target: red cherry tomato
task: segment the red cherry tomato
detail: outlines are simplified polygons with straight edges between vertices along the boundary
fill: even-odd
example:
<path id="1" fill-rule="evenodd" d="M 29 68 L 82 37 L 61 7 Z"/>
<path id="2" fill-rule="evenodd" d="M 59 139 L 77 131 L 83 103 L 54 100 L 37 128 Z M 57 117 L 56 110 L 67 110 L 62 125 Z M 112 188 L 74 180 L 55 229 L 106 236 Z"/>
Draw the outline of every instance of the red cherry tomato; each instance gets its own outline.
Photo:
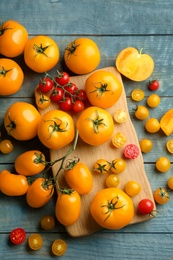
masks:
<path id="1" fill-rule="evenodd" d="M 48 77 L 44 77 L 46 78 L 41 79 L 39 83 L 38 88 L 41 92 L 46 93 L 50 91 L 50 89 L 51 91 L 54 85 L 53 81 Z"/>
<path id="2" fill-rule="evenodd" d="M 87 98 L 86 91 L 82 89 L 80 89 L 79 91 L 78 89 L 77 97 L 76 98 L 82 101 L 85 101 Z"/>
<path id="3" fill-rule="evenodd" d="M 159 84 L 158 80 L 152 80 L 154 81 L 149 81 L 148 84 L 149 91 L 150 90 L 154 91 L 158 89 L 160 85 Z"/>
<path id="4" fill-rule="evenodd" d="M 10 239 L 12 243 L 16 244 L 20 244 L 24 242 L 26 238 L 26 233 L 24 229 L 22 228 L 17 228 L 13 230 L 12 230 L 10 234 Z"/>
<path id="5" fill-rule="evenodd" d="M 58 87 L 54 88 L 50 96 L 50 99 L 55 102 L 63 101 L 62 100 L 64 95 L 64 91 L 61 87 Z"/>
<path id="6" fill-rule="evenodd" d="M 84 110 L 84 105 L 83 101 L 77 100 L 73 106 L 73 111 L 76 112 L 80 112 Z"/>
<path id="7" fill-rule="evenodd" d="M 148 214 L 151 214 L 154 208 L 154 203 L 149 199 L 143 199 L 139 202 L 138 207 L 138 209 L 141 214 L 146 214 L 144 215 Z"/>
<path id="8" fill-rule="evenodd" d="M 75 95 L 78 89 L 78 86 L 77 88 L 76 84 L 70 82 L 70 83 L 65 86 L 64 88 L 67 92 L 66 91 L 66 96 L 70 96 L 71 94 L 74 95 Z"/>
<path id="9" fill-rule="evenodd" d="M 138 157 L 140 149 L 139 151 L 139 148 L 134 144 L 129 144 L 125 146 L 124 151 L 124 156 L 129 159 L 134 159 Z"/>
<path id="10" fill-rule="evenodd" d="M 59 103 L 62 110 L 67 111 L 71 110 L 73 106 L 73 103 L 71 97 L 65 97 L 65 99 Z"/>
<path id="11" fill-rule="evenodd" d="M 55 80 L 59 85 L 63 86 L 68 84 L 70 80 L 70 78 L 69 74 L 65 72 L 61 72 L 57 71 L 57 76 L 56 74 Z"/>

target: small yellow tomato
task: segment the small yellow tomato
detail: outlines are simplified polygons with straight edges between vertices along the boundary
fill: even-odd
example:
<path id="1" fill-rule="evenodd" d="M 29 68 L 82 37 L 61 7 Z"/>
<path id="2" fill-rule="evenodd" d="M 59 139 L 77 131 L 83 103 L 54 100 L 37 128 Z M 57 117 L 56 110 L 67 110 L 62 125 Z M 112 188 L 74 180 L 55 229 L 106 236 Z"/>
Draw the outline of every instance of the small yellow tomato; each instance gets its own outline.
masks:
<path id="1" fill-rule="evenodd" d="M 160 103 L 160 98 L 157 94 L 153 94 L 149 96 L 147 100 L 147 103 L 149 107 L 153 108 L 157 107 Z"/>
<path id="2" fill-rule="evenodd" d="M 111 164 L 111 171 L 116 174 L 122 173 L 126 168 L 126 162 L 121 158 L 117 158 L 113 160 Z"/>
<path id="3" fill-rule="evenodd" d="M 167 184 L 170 189 L 173 190 L 173 176 L 171 176 L 168 180 Z"/>
<path id="4" fill-rule="evenodd" d="M 153 144 L 151 140 L 144 138 L 145 139 L 141 139 L 139 142 L 140 148 L 143 153 L 147 153 L 151 151 L 153 147 Z"/>
<path id="5" fill-rule="evenodd" d="M 154 198 L 155 201 L 159 204 L 166 204 L 169 200 L 170 197 L 169 196 L 168 192 L 163 188 L 160 187 L 156 189 L 153 194 Z"/>
<path id="6" fill-rule="evenodd" d="M 93 168 L 94 172 L 96 172 L 100 174 L 100 175 L 108 173 L 110 169 L 110 163 L 105 159 L 98 159 L 95 163 Z"/>
<path id="7" fill-rule="evenodd" d="M 114 114 L 113 117 L 115 121 L 115 122 L 120 124 L 125 122 L 127 118 L 127 112 L 123 109 L 117 109 Z"/>
<path id="8" fill-rule="evenodd" d="M 31 234 L 28 239 L 28 243 L 29 247 L 33 250 L 38 250 L 42 247 L 43 243 L 42 238 L 39 234 Z"/>
<path id="9" fill-rule="evenodd" d="M 166 144 L 166 147 L 168 151 L 172 154 L 173 154 L 173 139 L 169 140 L 168 140 Z"/>
<path id="10" fill-rule="evenodd" d="M 132 99 L 135 101 L 140 101 L 145 97 L 145 93 L 142 89 L 136 88 L 138 89 L 134 89 L 131 94 Z"/>
<path id="11" fill-rule="evenodd" d="M 159 131 L 160 129 L 160 125 L 159 121 L 155 118 L 151 118 L 147 120 L 145 124 L 145 126 L 146 130 L 150 133 L 155 133 Z"/>
<path id="12" fill-rule="evenodd" d="M 14 149 L 12 142 L 10 140 L 6 139 L 5 139 L 1 141 L 0 144 L 0 150 L 3 154 L 7 154 L 13 151 L 13 147 Z"/>
<path id="13" fill-rule="evenodd" d="M 163 157 L 158 158 L 157 162 L 156 160 L 156 168 L 158 171 L 163 173 L 168 171 L 170 169 L 171 165 L 170 160 L 166 157 L 163 156 Z"/>
<path id="14" fill-rule="evenodd" d="M 139 194 L 141 190 L 141 186 L 138 182 L 131 180 L 129 181 L 125 184 L 125 185 L 124 189 L 127 194 L 131 197 L 135 196 Z"/>
<path id="15" fill-rule="evenodd" d="M 137 108 L 135 110 L 135 114 L 134 114 L 137 119 L 142 120 L 146 120 L 144 119 L 148 118 L 149 114 L 149 110 L 144 106 L 140 105 L 141 106 L 137 106 Z"/>
<path id="16" fill-rule="evenodd" d="M 112 142 L 113 146 L 117 147 L 115 148 L 120 148 L 124 146 L 127 140 L 127 138 L 122 132 L 118 132 L 114 134 L 112 138 Z"/>
<path id="17" fill-rule="evenodd" d="M 116 174 L 109 174 L 107 178 L 106 179 L 105 183 L 107 187 L 117 187 L 119 185 L 120 181 L 120 179 L 118 175 Z"/>

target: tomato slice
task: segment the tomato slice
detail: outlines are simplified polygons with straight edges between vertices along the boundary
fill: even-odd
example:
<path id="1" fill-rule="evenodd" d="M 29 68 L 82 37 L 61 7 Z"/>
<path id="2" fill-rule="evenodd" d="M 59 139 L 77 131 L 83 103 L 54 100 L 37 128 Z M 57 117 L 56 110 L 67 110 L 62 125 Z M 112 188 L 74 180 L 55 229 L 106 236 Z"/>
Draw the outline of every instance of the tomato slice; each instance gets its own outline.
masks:
<path id="1" fill-rule="evenodd" d="M 42 238 L 39 234 L 32 234 L 28 239 L 28 243 L 29 247 L 33 250 L 38 250 L 42 247 L 43 243 Z"/>
<path id="2" fill-rule="evenodd" d="M 67 245 L 65 241 L 60 239 L 58 239 L 54 241 L 52 245 L 52 253 L 57 256 L 62 256 L 65 252 L 67 248 Z"/>
<path id="3" fill-rule="evenodd" d="M 21 244 L 25 241 L 26 237 L 26 233 L 24 229 L 22 228 L 17 228 L 13 230 L 12 230 L 10 234 L 10 239 L 12 243 L 17 244 Z"/>
<path id="4" fill-rule="evenodd" d="M 141 101 L 145 96 L 145 92 L 143 90 L 139 89 L 134 89 L 131 94 L 132 99 L 135 101 Z"/>
<path id="5" fill-rule="evenodd" d="M 173 139 L 169 140 L 168 140 L 166 144 L 167 149 L 172 155 L 173 153 Z"/>
<path id="6" fill-rule="evenodd" d="M 127 114 L 125 110 L 123 109 L 120 109 L 116 110 L 113 116 L 113 117 L 115 121 L 115 122 L 120 124 L 125 122 L 127 118 Z"/>
<path id="7" fill-rule="evenodd" d="M 134 144 L 129 144 L 125 146 L 124 151 L 124 156 L 129 159 L 134 159 L 138 157 L 140 149 L 139 151 L 139 148 Z"/>
<path id="8" fill-rule="evenodd" d="M 120 148 L 124 146 L 127 140 L 127 138 L 122 132 L 118 132 L 114 134 L 112 138 L 112 143 L 116 148 Z"/>

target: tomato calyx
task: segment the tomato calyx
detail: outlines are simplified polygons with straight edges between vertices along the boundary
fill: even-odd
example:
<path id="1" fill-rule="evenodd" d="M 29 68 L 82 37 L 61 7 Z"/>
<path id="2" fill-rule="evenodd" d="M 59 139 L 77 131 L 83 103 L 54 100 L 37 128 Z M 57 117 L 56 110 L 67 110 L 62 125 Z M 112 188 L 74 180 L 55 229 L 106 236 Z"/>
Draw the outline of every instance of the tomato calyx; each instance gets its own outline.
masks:
<path id="1" fill-rule="evenodd" d="M 16 128 L 16 124 L 14 120 L 13 122 L 10 117 L 10 112 L 8 115 L 8 118 L 10 122 L 7 126 L 6 124 L 6 127 L 9 128 L 8 134 L 10 135 L 11 132 Z"/>
<path id="2" fill-rule="evenodd" d="M 63 169 L 66 170 L 70 170 L 74 168 L 75 166 L 80 160 L 79 158 L 75 158 L 77 159 L 69 160 L 65 168 Z"/>
<path id="3" fill-rule="evenodd" d="M 104 92 L 108 92 L 111 91 L 107 89 L 108 85 L 107 83 L 103 84 L 100 82 L 98 83 L 100 83 L 100 87 L 94 86 L 95 88 L 96 89 L 90 92 L 91 93 L 97 92 L 97 97 L 99 94 L 100 98 L 101 98 L 104 93 Z"/>
<path id="4" fill-rule="evenodd" d="M 45 122 L 49 121 L 54 123 L 51 125 L 49 125 L 49 128 L 52 128 L 52 130 L 50 134 L 50 138 L 49 136 L 50 139 L 52 135 L 54 132 L 66 132 L 67 131 L 66 128 L 68 124 L 67 122 L 64 128 L 61 128 L 62 123 L 63 123 L 60 119 L 56 118 L 54 119 L 58 119 L 60 122 L 58 125 L 55 120 L 51 119 L 53 120 L 46 120 Z"/>
<path id="5" fill-rule="evenodd" d="M 74 41 L 64 49 L 68 51 L 67 59 L 68 61 L 68 57 L 71 55 L 75 55 L 76 48 L 79 46 L 80 46 L 80 44 L 76 45 L 76 41 Z"/>
<path id="6" fill-rule="evenodd" d="M 38 102 L 42 104 L 45 102 L 50 101 L 46 98 L 45 97 L 42 93 L 40 96 L 40 98 Z"/>
<path id="7" fill-rule="evenodd" d="M 50 47 L 50 45 L 43 47 L 42 44 L 42 42 L 39 47 L 36 43 L 35 45 L 34 43 L 33 48 L 36 52 L 37 53 L 36 56 L 39 54 L 42 54 L 46 56 L 47 57 L 48 57 L 46 53 L 45 52 L 48 47 Z"/>
<path id="8" fill-rule="evenodd" d="M 4 77 L 5 77 L 8 72 L 12 70 L 13 70 L 13 68 L 8 70 L 5 70 L 5 68 L 3 66 L 1 70 L 0 68 L 0 75 Z"/>
<path id="9" fill-rule="evenodd" d="M 121 206 L 117 207 L 116 206 L 119 201 L 119 197 L 118 196 L 112 199 L 112 200 L 107 202 L 106 204 L 100 206 L 102 207 L 106 207 L 107 209 L 107 210 L 104 214 L 108 215 L 107 216 L 104 221 L 105 222 L 111 215 L 113 210 L 119 209 L 124 207 L 125 205 L 125 204 Z M 115 198 L 115 203 L 114 201 Z"/>
<path id="10" fill-rule="evenodd" d="M 40 164 L 38 163 L 46 164 L 46 162 L 43 158 L 43 154 L 41 152 L 40 154 L 36 152 L 37 153 L 34 153 L 36 157 L 33 161 L 35 164 Z"/>
<path id="11" fill-rule="evenodd" d="M 87 119 L 93 122 L 94 131 L 97 135 L 99 132 L 99 126 L 102 125 L 106 126 L 106 125 L 103 121 L 104 119 L 103 118 L 99 119 L 99 114 L 97 110 L 96 111 L 96 119 L 88 118 Z"/>
<path id="12" fill-rule="evenodd" d="M 10 30 L 14 28 L 3 27 L 2 23 L 1 25 L 0 30 L 0 36 L 3 35 L 6 30 Z"/>
<path id="13" fill-rule="evenodd" d="M 108 162 L 110 166 L 111 168 L 111 165 L 108 161 L 107 163 L 103 164 L 97 163 L 98 167 L 94 168 L 94 171 L 96 171 L 100 173 L 100 175 L 104 175 L 102 174 L 106 172 L 107 173 L 110 171 L 108 170 L 107 169 Z"/>
<path id="14" fill-rule="evenodd" d="M 160 187 L 159 188 L 159 196 L 163 197 L 162 198 L 163 201 L 166 197 L 167 198 L 169 199 L 170 198 L 167 194 L 167 191 Z"/>

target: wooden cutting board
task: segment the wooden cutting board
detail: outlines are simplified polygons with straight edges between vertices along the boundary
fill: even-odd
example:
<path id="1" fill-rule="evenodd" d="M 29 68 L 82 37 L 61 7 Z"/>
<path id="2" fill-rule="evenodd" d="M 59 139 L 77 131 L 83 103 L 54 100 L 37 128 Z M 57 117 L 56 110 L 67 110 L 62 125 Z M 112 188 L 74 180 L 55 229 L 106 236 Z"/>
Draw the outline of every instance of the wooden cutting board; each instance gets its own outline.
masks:
<path id="1" fill-rule="evenodd" d="M 142 154 L 141 154 L 135 159 L 125 159 L 127 164 L 126 170 L 123 173 L 119 174 L 120 180 L 120 185 L 117 187 L 124 189 L 124 186 L 127 181 L 132 180 L 136 181 L 140 183 L 142 187 L 140 194 L 132 198 L 135 208 L 135 215 L 133 219 L 130 224 L 142 222 L 152 218 L 148 215 L 142 215 L 137 212 L 137 206 L 139 201 L 144 198 L 149 198 L 154 202 L 151 188 L 145 172 Z M 99 174 L 93 173 L 93 178 L 94 185 L 92 190 L 89 194 L 81 196 L 82 204 L 82 209 L 80 217 L 77 222 L 70 226 L 66 227 L 66 229 L 70 236 L 76 237 L 83 236 L 91 234 L 96 231 L 102 229 L 93 219 L 90 213 L 89 208 L 91 202 L 94 196 L 100 189 L 105 188 L 105 179 L 107 175 L 100 176 Z M 76 156 L 80 158 L 80 161 L 85 163 L 89 168 L 93 172 L 93 168 L 94 162 L 98 159 L 102 158 L 106 159 L 110 162 L 114 159 L 123 156 L 123 148 L 116 148 L 111 145 L 111 140 L 101 146 L 95 147 L 90 146 L 85 143 L 79 138 L 76 149 L 70 156 L 71 159 Z M 118 108 L 124 109 L 127 113 L 128 116 L 126 122 L 119 124 L 115 122 L 115 132 L 119 131 L 125 134 L 127 138 L 126 144 L 132 143 L 139 146 L 137 136 L 129 115 L 127 104 L 125 91 L 123 86 L 123 91 L 121 96 L 117 103 L 108 110 L 112 116 Z M 50 149 L 50 155 L 51 161 L 53 161 L 60 157 L 64 156 L 71 146 L 70 144 L 64 148 L 56 151 Z M 71 77 L 71 82 L 73 82 L 80 88 L 84 88 L 86 78 L 90 75 L 75 76 Z M 121 82 L 123 84 L 121 76 L 118 72 L 115 67 L 107 67 L 102 69 L 103 70 L 109 71 L 115 74 Z M 39 110 L 42 116 L 46 112 L 53 109 L 58 109 L 58 105 L 56 103 L 52 103 L 50 107 L 44 110 Z M 53 175 L 55 175 L 59 168 L 59 164 L 55 164 L 52 168 Z M 60 179 L 61 183 L 65 183 L 63 176 L 61 173 Z M 35 96 L 37 97 L 38 93 L 36 87 Z M 76 115 L 74 117 L 75 122 L 78 115 Z"/>

